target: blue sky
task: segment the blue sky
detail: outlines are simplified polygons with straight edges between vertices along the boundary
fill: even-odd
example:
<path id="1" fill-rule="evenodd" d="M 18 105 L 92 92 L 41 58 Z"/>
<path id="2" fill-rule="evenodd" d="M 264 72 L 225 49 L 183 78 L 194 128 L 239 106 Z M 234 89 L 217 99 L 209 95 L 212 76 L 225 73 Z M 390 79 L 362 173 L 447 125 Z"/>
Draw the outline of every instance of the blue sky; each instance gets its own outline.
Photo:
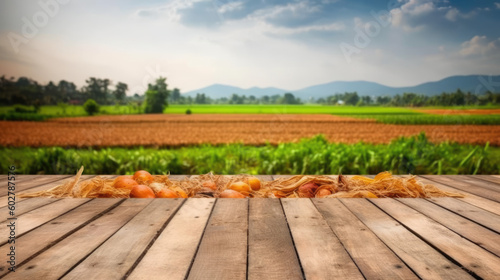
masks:
<path id="1" fill-rule="evenodd" d="M 158 75 L 167 76 L 170 87 L 178 87 L 184 92 L 216 83 L 228 84 L 245 88 L 255 86 L 265 87 L 272 86 L 293 90 L 316 84 L 339 80 L 368 80 L 392 86 L 409 86 L 454 75 L 477 74 L 500 75 L 500 1 L 393 0 L 385 1 L 307 0 L 288 1 L 268 0 L 172 0 L 168 1 L 68 0 L 2 0 L 0 4 L 0 73 L 9 76 L 27 76 L 43 82 L 65 79 L 83 85 L 86 78 L 93 76 L 127 83 L 132 91 L 140 91 Z"/>

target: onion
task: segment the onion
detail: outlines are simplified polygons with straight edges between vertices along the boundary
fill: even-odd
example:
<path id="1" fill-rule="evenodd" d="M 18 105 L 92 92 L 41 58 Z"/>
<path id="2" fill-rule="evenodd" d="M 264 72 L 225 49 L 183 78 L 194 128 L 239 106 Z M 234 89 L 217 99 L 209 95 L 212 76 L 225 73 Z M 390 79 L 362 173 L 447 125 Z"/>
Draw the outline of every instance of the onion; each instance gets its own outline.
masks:
<path id="1" fill-rule="evenodd" d="M 320 188 L 322 189 L 319 189 L 316 193 L 315 197 L 317 198 L 321 198 L 332 194 L 332 193 L 329 189 L 325 188 Z"/>
<path id="2" fill-rule="evenodd" d="M 234 190 L 226 190 L 222 192 L 219 197 L 222 198 L 245 198 L 246 196 L 242 194 L 241 193 Z"/>
<path id="3" fill-rule="evenodd" d="M 243 182 L 235 182 L 230 185 L 229 189 L 240 192 L 240 193 L 247 194 L 251 192 L 251 189 L 249 185 Z"/>
<path id="4" fill-rule="evenodd" d="M 316 191 L 319 186 L 316 184 L 312 182 L 309 182 L 299 187 L 297 191 L 298 196 L 304 198 L 313 198 Z"/>
<path id="5" fill-rule="evenodd" d="M 214 190 L 218 189 L 217 188 L 216 184 L 212 181 L 206 181 L 202 183 L 202 187 L 207 188 Z"/>
<path id="6" fill-rule="evenodd" d="M 248 178 L 248 183 L 253 191 L 257 191 L 260 190 L 261 186 L 261 183 L 259 179 L 255 177 L 252 177 Z"/>
<path id="7" fill-rule="evenodd" d="M 164 188 L 156 194 L 156 197 L 159 198 L 177 198 L 179 197 L 176 193 L 175 191 L 165 188 Z"/>

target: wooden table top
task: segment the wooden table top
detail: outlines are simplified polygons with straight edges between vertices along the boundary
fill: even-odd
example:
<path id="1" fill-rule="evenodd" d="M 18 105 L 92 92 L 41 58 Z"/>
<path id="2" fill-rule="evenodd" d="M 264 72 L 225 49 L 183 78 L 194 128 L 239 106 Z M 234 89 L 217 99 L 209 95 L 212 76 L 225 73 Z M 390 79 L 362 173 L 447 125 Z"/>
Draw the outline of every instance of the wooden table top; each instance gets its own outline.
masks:
<path id="1" fill-rule="evenodd" d="M 0 230 L 0 278 L 9 279 L 256 279 L 473 279 L 500 279 L 500 175 L 458 176 L 419 176 L 418 179 L 447 191 L 461 192 L 465 198 L 401 199 L 380 198 L 376 199 L 344 198 L 301 199 L 224 199 L 202 198 L 178 199 L 129 199 L 19 198 L 20 194 L 54 187 L 72 176 L 66 175 L 20 175 L 16 177 L 16 199 L 15 220 L 9 219 L 7 176 L 0 175 L 0 213 L 4 216 Z M 16 271 L 10 273 L 8 261 L 11 246 L 15 246 Z M 9 244 L 9 225 L 14 220 L 16 225 L 16 244 Z M 270 180 L 273 176 L 260 176 L 264 180 Z"/>

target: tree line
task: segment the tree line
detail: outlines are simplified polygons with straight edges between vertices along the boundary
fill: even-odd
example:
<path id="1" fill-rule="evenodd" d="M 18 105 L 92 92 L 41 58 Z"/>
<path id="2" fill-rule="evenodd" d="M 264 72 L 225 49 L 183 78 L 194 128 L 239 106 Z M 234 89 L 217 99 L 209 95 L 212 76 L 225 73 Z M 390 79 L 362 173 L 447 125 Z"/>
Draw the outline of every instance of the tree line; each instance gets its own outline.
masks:
<path id="1" fill-rule="evenodd" d="M 93 107 L 101 105 L 121 105 L 125 104 L 133 106 L 138 110 L 142 110 L 147 113 L 160 113 L 169 104 L 300 104 L 307 103 L 290 93 L 258 96 L 233 94 L 229 97 L 211 98 L 204 93 L 198 93 L 194 96 L 183 96 L 178 88 L 169 90 L 165 78 L 159 78 L 153 84 L 149 84 L 144 93 L 135 93 L 131 96 L 127 96 L 128 85 L 122 82 L 113 83 L 108 79 L 91 77 L 85 81 L 85 85 L 79 89 L 73 82 L 62 80 L 57 83 L 51 81 L 44 85 L 32 79 L 21 77 L 16 80 L 13 76 L 8 79 L 4 75 L 0 79 L 0 105 L 12 105 L 16 104 L 39 107 L 43 105 L 81 105 L 92 99 L 95 103 L 91 102 Z M 410 107 L 433 106 L 454 106 L 500 104 L 500 93 L 493 93 L 489 91 L 484 94 L 476 94 L 456 89 L 458 91 L 431 96 L 413 93 L 405 93 L 392 96 L 362 96 L 355 92 L 337 93 L 324 98 L 306 100 L 309 103 L 314 103 L 326 105 L 354 105 L 359 106 L 372 105 Z"/>

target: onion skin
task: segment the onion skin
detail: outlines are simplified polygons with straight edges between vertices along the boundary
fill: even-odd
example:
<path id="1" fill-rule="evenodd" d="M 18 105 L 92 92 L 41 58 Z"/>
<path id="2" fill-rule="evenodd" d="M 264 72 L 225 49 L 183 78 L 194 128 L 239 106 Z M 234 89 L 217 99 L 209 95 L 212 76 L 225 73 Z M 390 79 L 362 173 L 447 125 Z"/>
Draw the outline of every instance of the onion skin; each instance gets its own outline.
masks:
<path id="1" fill-rule="evenodd" d="M 154 193 L 156 194 L 162 190 L 166 188 L 166 185 L 165 185 L 161 183 L 152 183 L 148 186 L 152 189 L 153 189 Z"/>
<path id="2" fill-rule="evenodd" d="M 229 189 L 242 193 L 247 194 L 251 192 L 251 189 L 249 185 L 243 182 L 235 182 L 230 185 Z"/>
<path id="3" fill-rule="evenodd" d="M 132 190 L 135 186 L 139 185 L 136 181 L 129 177 L 121 176 L 120 175 L 113 183 L 113 187 L 117 189 L 125 189 Z"/>
<path id="4" fill-rule="evenodd" d="M 131 198 L 154 198 L 156 197 L 152 189 L 145 185 L 137 185 L 131 190 L 130 195 Z"/>
<path id="5" fill-rule="evenodd" d="M 216 190 L 217 188 L 216 184 L 212 181 L 205 181 L 204 183 L 203 181 L 202 187 L 204 188 L 208 188 L 212 190 Z"/>
<path id="6" fill-rule="evenodd" d="M 321 189 L 319 189 L 316 193 L 315 197 L 317 198 L 321 198 L 332 194 L 332 193 L 329 189 L 323 188 Z"/>
<path id="7" fill-rule="evenodd" d="M 153 183 L 153 179 L 152 175 L 148 172 L 143 170 L 139 170 L 134 173 L 133 178 L 136 181 L 140 184 L 147 185 Z"/>
<path id="8" fill-rule="evenodd" d="M 164 188 L 156 194 L 156 197 L 159 198 L 177 198 L 179 197 L 175 191 L 165 188 Z"/>
<path id="9" fill-rule="evenodd" d="M 298 196 L 302 198 L 313 198 L 316 191 L 319 186 L 316 184 L 312 182 L 309 182 L 299 187 L 297 191 Z"/>
<path id="10" fill-rule="evenodd" d="M 237 191 L 233 190 L 225 190 L 218 196 L 221 198 L 246 198 L 246 196 Z"/>
<path id="11" fill-rule="evenodd" d="M 248 178 L 248 183 L 253 191 L 257 191 L 260 190 L 261 186 L 261 183 L 259 179 L 255 177 L 252 177 Z"/>

